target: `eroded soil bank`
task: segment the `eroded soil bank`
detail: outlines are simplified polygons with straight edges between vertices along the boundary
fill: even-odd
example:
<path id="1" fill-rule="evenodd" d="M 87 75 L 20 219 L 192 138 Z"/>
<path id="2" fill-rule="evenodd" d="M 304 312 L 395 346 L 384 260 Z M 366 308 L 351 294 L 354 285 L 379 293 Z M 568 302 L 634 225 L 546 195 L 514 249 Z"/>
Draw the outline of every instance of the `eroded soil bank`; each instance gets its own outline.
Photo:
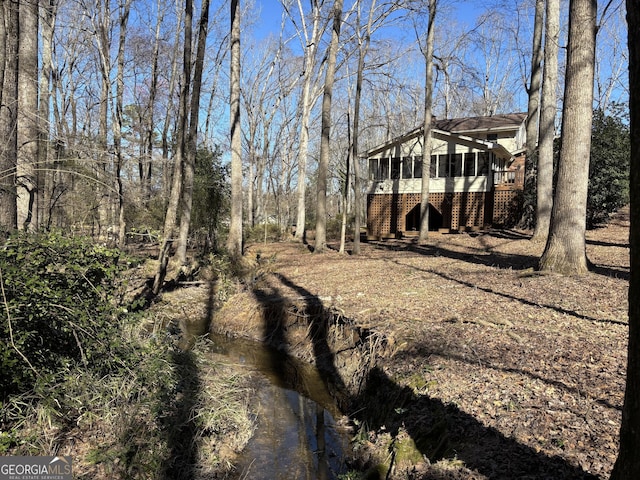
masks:
<path id="1" fill-rule="evenodd" d="M 253 245 L 246 255 L 256 263 L 251 282 L 228 297 L 222 306 L 212 306 L 205 288 L 200 288 L 213 331 L 267 342 L 319 366 L 354 431 L 355 468 L 376 470 L 384 479 L 391 466 L 393 478 L 523 478 L 534 479 L 607 478 L 615 460 L 626 364 L 628 263 L 628 219 L 623 212 L 606 228 L 588 232 L 587 254 L 594 268 L 582 278 L 539 274 L 533 268 L 544 246 L 530 242 L 526 232 L 506 231 L 455 235 L 433 234 L 429 246 L 418 246 L 404 240 L 365 244 L 362 255 L 312 254 L 307 246 L 291 243 Z"/>

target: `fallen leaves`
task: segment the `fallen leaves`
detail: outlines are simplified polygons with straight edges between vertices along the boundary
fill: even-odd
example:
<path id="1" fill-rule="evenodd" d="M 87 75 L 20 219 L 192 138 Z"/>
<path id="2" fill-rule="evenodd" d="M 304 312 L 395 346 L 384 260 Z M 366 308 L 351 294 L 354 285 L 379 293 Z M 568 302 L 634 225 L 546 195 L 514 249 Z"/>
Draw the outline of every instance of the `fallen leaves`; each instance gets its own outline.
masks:
<path id="1" fill-rule="evenodd" d="M 312 255 L 294 243 L 260 245 L 260 249 L 276 256 L 274 269 L 298 287 L 320 298 L 330 298 L 343 313 L 357 324 L 396 340 L 396 354 L 385 360 L 384 370 L 412 390 L 417 399 L 430 398 L 452 406 L 506 437 L 549 458 L 558 458 L 599 478 L 607 478 L 615 460 L 626 364 L 627 318 L 628 220 L 622 213 L 609 227 L 588 232 L 587 252 L 596 269 L 583 277 L 563 277 L 551 274 L 540 274 L 532 268 L 541 252 L 541 246 L 528 241 L 525 236 L 499 232 L 451 235 L 433 233 L 430 246 L 418 247 L 405 240 L 363 244 L 361 256 Z M 507 471 L 514 459 L 495 457 L 483 461 L 497 472 Z M 460 424 L 460 451 L 473 448 L 472 439 L 462 440 L 465 430 Z M 474 471 L 461 478 L 484 478 Z M 286 296 L 287 287 L 278 282 L 277 288 Z M 467 451 L 467 459 L 483 453 Z M 541 474 L 526 478 L 555 478 Z"/>

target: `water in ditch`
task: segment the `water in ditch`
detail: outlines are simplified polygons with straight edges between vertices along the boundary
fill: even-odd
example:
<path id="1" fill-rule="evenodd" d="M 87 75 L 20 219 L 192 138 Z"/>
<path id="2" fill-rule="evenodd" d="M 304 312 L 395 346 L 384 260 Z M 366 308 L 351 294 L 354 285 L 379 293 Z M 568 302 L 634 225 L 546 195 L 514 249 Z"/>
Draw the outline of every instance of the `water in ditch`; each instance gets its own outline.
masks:
<path id="1" fill-rule="evenodd" d="M 256 432 L 236 463 L 237 478 L 250 479 L 290 480 L 294 479 L 325 480 L 336 479 L 342 473 L 346 473 L 345 458 L 350 436 L 339 426 L 340 413 L 326 386 L 321 374 L 311 366 L 258 343 L 212 335 L 212 354 L 222 355 L 228 360 L 250 369 L 258 376 L 256 393 L 260 406 Z"/>

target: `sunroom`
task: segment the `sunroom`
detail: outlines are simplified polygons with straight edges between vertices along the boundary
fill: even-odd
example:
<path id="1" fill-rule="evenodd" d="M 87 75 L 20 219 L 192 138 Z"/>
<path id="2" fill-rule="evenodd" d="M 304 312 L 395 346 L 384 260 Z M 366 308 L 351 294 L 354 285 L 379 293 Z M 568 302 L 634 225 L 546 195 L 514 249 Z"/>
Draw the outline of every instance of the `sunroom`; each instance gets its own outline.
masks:
<path id="1" fill-rule="evenodd" d="M 504 208 L 509 208 L 513 198 L 512 194 L 495 197 L 494 192 L 499 189 L 511 192 L 520 188 L 521 173 L 517 166 L 521 162 L 514 162 L 515 157 L 501 144 L 495 141 L 474 138 L 432 128 L 432 142 L 430 172 L 430 229 L 459 230 L 481 228 L 500 221 Z M 420 224 L 419 210 L 424 167 L 421 129 L 417 129 L 404 136 L 386 143 L 368 152 L 369 182 L 367 209 L 367 221 L 368 235 L 375 238 L 390 236 L 409 235 L 419 230 Z M 499 211 L 495 212 L 496 200 Z"/>

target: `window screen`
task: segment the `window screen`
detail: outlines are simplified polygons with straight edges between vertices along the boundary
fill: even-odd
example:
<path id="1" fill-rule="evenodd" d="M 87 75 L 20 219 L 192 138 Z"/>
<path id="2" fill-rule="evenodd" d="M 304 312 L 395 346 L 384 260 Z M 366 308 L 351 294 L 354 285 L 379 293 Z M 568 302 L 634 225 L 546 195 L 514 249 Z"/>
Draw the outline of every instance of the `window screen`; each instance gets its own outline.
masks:
<path id="1" fill-rule="evenodd" d="M 422 178 L 422 167 L 423 163 L 422 160 L 422 156 L 415 156 L 414 159 L 414 178 Z"/>
<path id="2" fill-rule="evenodd" d="M 453 154 L 451 157 L 451 176 L 458 177 L 462 176 L 462 163 L 463 155 L 461 154 Z"/>
<path id="3" fill-rule="evenodd" d="M 468 177 L 472 177 L 476 175 L 475 170 L 475 153 L 464 153 L 464 175 Z"/>
<path id="4" fill-rule="evenodd" d="M 406 179 L 410 179 L 413 178 L 412 158 L 410 157 L 403 157 L 402 162 L 402 178 Z"/>

